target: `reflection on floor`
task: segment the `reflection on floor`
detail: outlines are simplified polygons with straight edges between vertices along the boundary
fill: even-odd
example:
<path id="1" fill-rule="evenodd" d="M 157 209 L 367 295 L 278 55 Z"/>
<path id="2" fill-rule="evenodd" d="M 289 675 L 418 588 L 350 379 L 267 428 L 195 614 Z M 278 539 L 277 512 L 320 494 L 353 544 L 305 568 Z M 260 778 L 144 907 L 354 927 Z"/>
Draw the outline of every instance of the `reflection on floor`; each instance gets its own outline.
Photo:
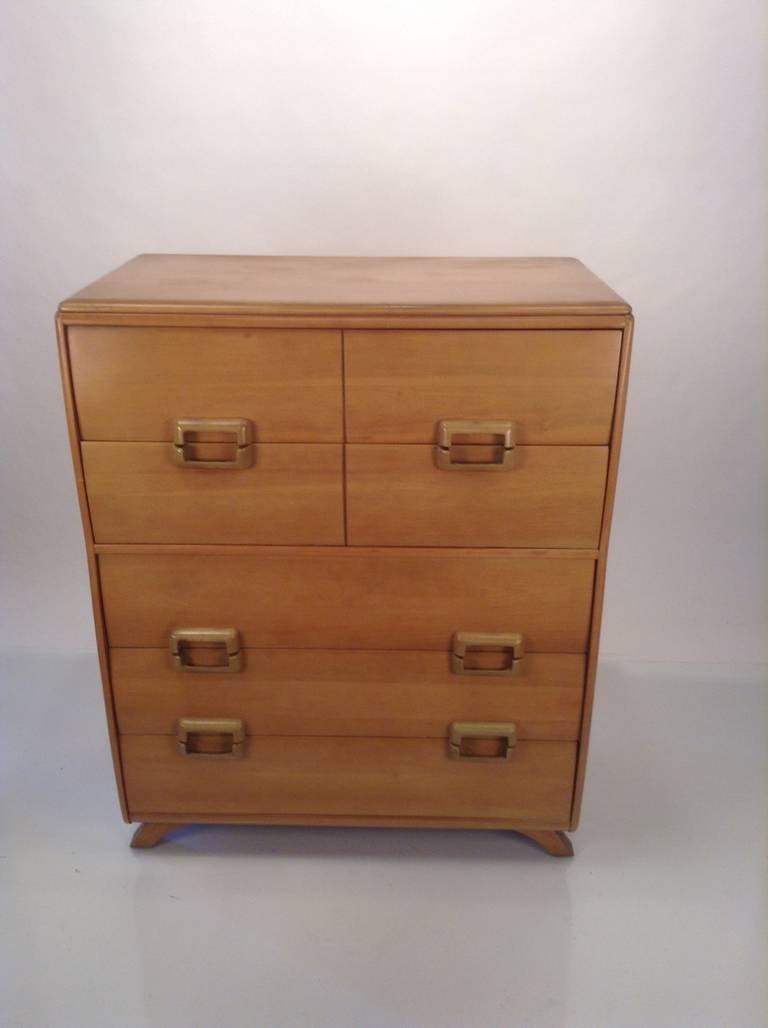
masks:
<path id="1" fill-rule="evenodd" d="M 583 815 L 573 860 L 553 860 L 522 837 L 503 833 L 226 827 L 189 827 L 155 850 L 130 851 L 131 828 L 120 822 L 112 781 L 95 659 L 90 655 L 16 655 L 1 660 L 0 707 L 0 1024 L 28 1028 L 174 1028 L 180 1026 L 351 1028 L 448 1028 L 552 1026 L 571 1028 L 674 1028 L 716 1026 L 759 1028 L 765 1021 L 767 764 L 765 671 L 755 667 L 603 663 Z"/>

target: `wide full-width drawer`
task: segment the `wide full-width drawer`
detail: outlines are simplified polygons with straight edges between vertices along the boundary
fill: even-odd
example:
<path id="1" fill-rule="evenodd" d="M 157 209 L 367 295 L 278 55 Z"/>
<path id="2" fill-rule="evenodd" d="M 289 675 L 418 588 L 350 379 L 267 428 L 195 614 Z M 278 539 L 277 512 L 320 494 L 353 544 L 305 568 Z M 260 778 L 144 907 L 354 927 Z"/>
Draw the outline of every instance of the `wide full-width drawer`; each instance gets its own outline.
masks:
<path id="1" fill-rule="evenodd" d="M 599 541 L 608 454 L 608 447 L 554 446 L 517 446 L 509 469 L 480 470 L 476 466 L 439 468 L 433 446 L 399 444 L 353 444 L 346 447 L 348 540 L 351 545 L 530 547 L 597 548 Z"/>
<path id="2" fill-rule="evenodd" d="M 342 449 L 340 444 L 251 444 L 248 465 L 236 469 L 179 463 L 175 446 L 169 443 L 89 442 L 81 444 L 89 506 L 95 539 L 99 543 L 211 543 L 343 545 L 344 539 Z M 196 451 L 212 450 L 216 444 L 202 444 Z M 213 460 L 220 459 L 217 454 L 206 453 Z"/>
<path id="3" fill-rule="evenodd" d="M 574 740 L 578 738 L 585 665 L 583 655 L 530 653 L 523 656 L 517 673 L 482 676 L 454 674 L 448 653 L 391 651 L 246 650 L 239 668 L 232 673 L 188 671 L 174 668 L 168 650 L 116 648 L 110 651 L 111 678 L 119 731 L 126 734 L 175 734 L 178 718 L 242 718 L 249 735 L 282 735 L 379 736 L 445 738 L 448 723 L 456 721 L 513 721 L 520 739 Z"/>
<path id="4" fill-rule="evenodd" d="M 103 602 L 110 646 L 166 648 L 171 630 L 210 627 L 238 629 L 246 648 L 394 649 L 448 650 L 454 632 L 522 632 L 528 651 L 579 653 L 586 651 L 595 560 L 558 550 L 525 555 L 512 551 L 270 547 L 224 554 L 111 553 L 99 555 Z"/>
<path id="5" fill-rule="evenodd" d="M 513 421 L 518 444 L 608 444 L 610 437 L 621 342 L 621 331 L 597 330 L 359 330 L 344 332 L 347 439 L 352 442 L 434 443 L 437 423 L 443 419 L 503 419 Z"/>
<path id="6" fill-rule="evenodd" d="M 120 745 L 129 811 L 133 817 L 160 814 L 256 816 L 260 814 L 484 818 L 497 818 L 549 827 L 566 827 L 570 812 L 576 751 L 575 742 L 520 742 L 508 760 L 490 758 L 481 762 L 450 759 L 446 739 L 410 739 L 254 736 L 246 740 L 242 759 L 186 756 L 172 736 L 122 735 Z"/>
<path id="7" fill-rule="evenodd" d="M 72 326 L 67 332 L 80 438 L 90 440 L 173 441 L 177 419 L 247 418 L 252 424 L 257 442 L 338 442 L 342 440 L 342 399 L 341 336 L 339 331 L 312 329 L 188 328 Z"/>

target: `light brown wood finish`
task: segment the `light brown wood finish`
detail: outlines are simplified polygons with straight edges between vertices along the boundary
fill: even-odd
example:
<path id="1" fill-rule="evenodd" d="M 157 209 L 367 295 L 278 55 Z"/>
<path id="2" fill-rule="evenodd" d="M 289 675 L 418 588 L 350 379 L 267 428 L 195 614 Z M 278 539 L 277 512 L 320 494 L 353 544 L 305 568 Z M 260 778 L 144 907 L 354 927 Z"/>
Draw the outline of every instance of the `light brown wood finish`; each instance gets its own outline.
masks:
<path id="1" fill-rule="evenodd" d="M 539 822 L 568 822 L 576 745 L 568 742 L 520 742 L 510 760 L 465 761 L 448 758 L 446 740 L 314 737 L 250 737 L 244 759 L 187 757 L 180 753 L 176 740 L 169 736 L 121 736 L 129 807 L 133 811 L 177 810 L 186 814 L 296 814 L 478 817 L 503 818 L 537 827 Z"/>
<path id="2" fill-rule="evenodd" d="M 135 556 L 160 554 L 183 556 L 250 556 L 254 554 L 253 546 L 240 544 L 161 544 L 95 543 L 94 552 L 98 555 L 130 555 Z M 598 560 L 599 549 L 580 549 L 576 551 L 568 549 L 534 548 L 515 548 L 505 551 L 520 558 L 533 558 L 537 560 L 571 561 L 576 558 Z M 351 557 L 362 552 L 382 549 L 386 552 L 389 548 L 362 547 L 347 547 L 336 551 L 338 555 L 349 553 Z M 444 548 L 429 547 L 418 547 L 425 556 L 440 556 Z M 476 554 L 476 548 L 452 548 L 454 553 L 459 556 L 470 557 Z M 497 548 L 478 548 L 486 555 L 506 552 Z M 281 549 L 299 552 L 298 547 L 282 547 Z M 392 548 L 399 552 L 409 552 L 408 548 Z"/>
<path id="3" fill-rule="evenodd" d="M 140 825 L 133 834 L 130 845 L 134 849 L 152 848 L 165 838 L 166 835 L 179 827 L 178 824 L 168 823 L 145 822 Z"/>
<path id="4" fill-rule="evenodd" d="M 615 331 L 493 331 L 403 330 L 399 331 L 349 331 L 344 334 L 347 436 L 348 442 L 434 443 L 436 423 L 443 419 L 505 419 L 515 423 L 517 444 L 559 444 L 604 445 L 609 441 L 622 333 Z"/>
<path id="5" fill-rule="evenodd" d="M 522 831 L 517 832 L 527 837 L 544 849 L 549 855 L 559 857 L 572 857 L 574 852 L 571 841 L 563 831 L 532 830 Z"/>
<path id="6" fill-rule="evenodd" d="M 351 444 L 346 447 L 348 537 L 349 545 L 412 546 L 555 547 L 574 548 L 598 546 L 608 457 L 608 447 L 552 446 L 516 447 L 514 468 L 510 471 L 446 470 L 435 466 L 434 447 L 418 445 Z"/>
<path id="7" fill-rule="evenodd" d="M 438 315 L 453 314 L 491 315 L 557 312 L 571 314 L 627 314 L 629 305 L 579 261 L 568 257 L 509 258 L 329 257 L 186 255 L 147 254 L 138 256 L 64 301 L 60 308 L 69 318 L 80 312 L 104 311 L 113 315 L 140 311 L 150 313 L 193 311 L 198 316 L 207 312 L 264 314 L 283 312 L 315 316 L 383 313 L 408 319 L 424 314 Z"/>
<path id="8" fill-rule="evenodd" d="M 171 443 L 85 442 L 81 446 L 95 541 L 102 542 L 207 543 L 325 545 L 344 545 L 342 447 L 337 444 L 253 444 L 253 466 L 239 469 L 198 468 L 178 465 Z M 212 452 L 214 444 L 197 445 L 198 459 L 222 459 Z"/>
<path id="9" fill-rule="evenodd" d="M 168 308 L 148 313 L 145 309 L 121 307 L 113 312 L 108 306 L 98 305 L 93 308 L 84 305 L 61 315 L 67 326 L 97 326 L 191 328 L 308 329 L 419 329 L 501 330 L 545 330 L 574 329 L 623 331 L 627 319 L 625 314 L 594 314 L 586 307 L 584 313 L 565 315 L 548 310 L 535 314 L 514 314 L 450 313 L 434 310 L 429 313 L 413 313 L 407 309 L 369 312 L 364 308 L 352 313 L 336 312 L 331 308 L 293 315 L 288 307 L 276 309 L 274 313 L 253 312 L 247 313 L 227 311 L 223 308 L 192 313 L 179 308 Z"/>
<path id="10" fill-rule="evenodd" d="M 623 340 L 622 353 L 612 434 L 611 449 L 601 535 L 601 545 L 596 570 L 589 640 L 588 657 L 577 767 L 574 785 L 574 797 L 570 829 L 575 830 L 579 823 L 586 771 L 596 680 L 610 530 L 616 491 L 622 435 L 626 404 L 634 320 L 629 317 Z"/>
<path id="11" fill-rule="evenodd" d="M 586 648 L 595 561 L 579 556 L 552 561 L 519 557 L 515 551 L 437 551 L 425 550 L 270 547 L 248 555 L 188 556 L 108 554 L 99 557 L 108 635 L 111 646 L 165 647 L 172 629 L 210 626 L 238 628 L 245 647 L 278 648 L 397 649 L 446 650 L 455 631 L 522 632 L 531 651 L 581 653 Z"/>
<path id="12" fill-rule="evenodd" d="M 62 304 L 57 321 L 70 436 L 87 545 L 108 721 L 124 817 L 166 826 L 193 821 L 256 823 L 501 828 L 545 835 L 542 845 L 557 847 L 550 834 L 577 824 L 582 795 L 592 706 L 609 525 L 614 494 L 632 324 L 628 306 L 577 262 L 565 260 L 378 260 L 287 258 L 231 258 L 146 256 L 139 258 Z M 409 438 L 383 436 L 383 442 L 433 442 L 435 421 L 447 417 L 505 417 L 517 424 L 519 444 L 611 445 L 600 548 L 579 551 L 584 558 L 599 557 L 589 624 L 588 665 L 578 748 L 578 764 L 569 816 L 532 821 L 474 814 L 426 816 L 401 813 L 390 815 L 289 812 L 201 813 L 178 809 L 159 811 L 125 806 L 123 770 L 117 739 L 113 694 L 107 657 L 98 562 L 118 558 L 205 558 L 225 553 L 230 558 L 250 560 L 254 549 L 244 545 L 185 544 L 178 541 L 162 545 L 93 543 L 79 447 L 79 392 L 76 400 L 70 370 L 70 344 L 74 353 L 85 326 L 92 334 L 106 332 L 111 340 L 142 337 L 147 332 L 177 333 L 179 356 L 193 352 L 180 342 L 203 331 L 228 344 L 237 334 L 263 339 L 278 332 L 296 339 L 302 329 L 316 336 L 327 332 L 336 340 L 337 370 L 330 378 L 341 375 L 341 328 L 347 329 L 347 358 L 353 335 L 372 336 L 383 345 L 395 344 L 381 360 L 382 388 L 358 404 L 357 414 L 390 432 L 389 414 L 400 432 L 404 419 Z M 620 371 L 618 375 L 613 416 L 606 406 L 605 360 L 585 347 L 584 359 L 599 359 L 589 372 L 577 366 L 568 382 L 557 381 L 566 405 L 555 403 L 544 414 L 535 395 L 550 394 L 552 378 L 562 378 L 563 362 L 547 369 L 516 396 L 516 415 L 494 409 L 441 409 L 446 399 L 465 399 L 461 386 L 469 386 L 476 397 L 490 397 L 499 375 L 520 380 L 521 360 L 478 375 L 473 369 L 478 347 L 466 347 L 470 366 L 461 382 L 440 364 L 431 384 L 427 370 L 416 375 L 416 413 L 407 411 L 411 382 L 397 379 L 410 357 L 406 346 L 398 368 L 392 362 L 403 334 L 424 337 L 424 341 L 451 334 L 468 343 L 475 336 L 511 337 L 514 345 L 527 333 L 530 346 L 551 334 L 576 340 L 580 334 L 623 339 Z M 311 369 L 285 405 L 280 398 L 267 423 L 256 420 L 258 440 L 271 441 L 263 430 L 291 433 L 273 442 L 340 442 L 342 438 L 341 388 L 337 377 L 336 412 L 329 418 L 297 408 L 299 391 L 317 379 Z M 97 423 L 111 424 L 111 400 L 128 396 L 137 406 L 127 419 L 144 426 L 147 415 L 157 417 L 155 401 L 142 411 L 141 389 L 153 376 L 141 370 L 127 374 L 123 392 L 107 361 L 100 373 L 107 377 L 95 387 Z M 197 385 L 213 384 L 230 398 L 243 383 L 239 374 L 220 373 L 212 368 L 191 368 L 184 395 L 188 397 Z M 557 565 L 571 566 L 573 555 L 569 550 L 518 548 L 516 557 L 548 565 L 547 575 L 558 576 Z M 144 441 L 168 441 L 174 418 L 186 416 L 251 416 L 246 410 L 174 410 L 154 421 L 162 425 L 161 436 L 148 435 Z M 268 375 L 257 376 L 267 410 L 284 376 L 270 380 Z M 308 709 L 308 726 L 318 712 L 317 728 L 324 719 L 322 695 Z M 172 392 L 175 362 L 171 359 L 160 372 Z M 96 369 L 97 350 L 85 351 L 87 379 Z M 448 586 L 459 590 L 461 575 L 436 583 L 441 592 Z M 310 602 L 322 602 L 335 587 L 327 582 Z M 352 434 L 354 411 L 349 406 L 348 441 L 369 442 Z M 479 550 L 479 556 L 507 558 L 508 551 Z M 519 746 L 568 745 L 572 743 L 522 741 Z M 440 556 L 439 550 L 409 551 L 431 559 Z M 555 721 L 537 720 L 541 731 L 554 730 Z M 603 384 L 590 396 L 596 385 L 581 382 L 592 374 Z M 287 368 L 293 385 L 302 378 L 295 367 Z M 378 583 L 373 575 L 367 585 L 375 600 Z M 430 411 L 423 405 L 425 398 L 442 402 Z M 525 438 L 531 427 L 548 438 Z M 272 556 L 282 561 L 290 552 L 284 547 Z M 369 375 L 362 385 L 370 392 L 376 381 Z M 421 589 L 425 565 L 413 579 Z M 297 587 L 293 593 L 299 610 L 304 604 Z M 425 351 L 421 345 L 413 351 L 421 362 Z M 524 693 L 517 693 L 518 710 L 522 712 Z M 274 709 L 274 728 L 279 728 L 279 710 Z M 304 436 L 319 427 L 324 436 Z M 532 719 L 526 714 L 520 725 L 532 726 Z M 358 593 L 352 599 L 356 613 L 361 597 Z M 254 382 L 248 382 L 248 396 L 254 396 Z M 253 651 L 260 657 L 281 651 Z M 364 706 L 360 708 L 362 731 L 366 716 Z M 278 590 L 276 574 L 266 576 Z M 524 602 L 531 603 L 534 594 L 527 590 Z M 341 619 L 347 610 L 340 606 L 335 613 Z M 528 397 L 534 397 L 533 407 L 525 409 Z M 510 397 L 509 389 L 499 392 L 499 398 Z M 255 350 L 250 346 L 244 356 L 249 360 Z M 149 369 L 155 367 L 148 347 Z M 347 359 L 347 375 L 355 369 Z M 401 715 L 395 703 L 394 722 Z M 366 559 L 373 552 L 361 547 Z M 569 409 L 569 397 L 578 399 Z M 456 549 L 462 558 L 468 551 Z"/>
<path id="13" fill-rule="evenodd" d="M 532 825 L 519 825 L 507 818 L 481 817 L 438 817 L 350 815 L 296 814 L 185 814 L 181 812 L 166 812 L 162 814 L 131 810 L 131 821 L 157 823 L 161 815 L 163 821 L 176 827 L 189 824 L 212 825 L 228 824 L 237 825 L 264 826 L 278 825 L 297 826 L 404 828 L 437 828 L 453 830 L 471 829 L 476 830 L 496 830 L 513 831 L 524 835 Z M 536 823 L 535 830 L 558 831 L 568 829 L 561 823 Z"/>
<path id="14" fill-rule="evenodd" d="M 129 820 L 124 786 L 113 696 L 110 683 L 106 633 L 97 558 L 94 552 L 93 535 L 82 464 L 66 331 L 61 316 L 56 317 L 56 327 L 58 354 L 62 380 L 65 414 L 79 507 L 86 546 L 86 555 L 97 649 L 111 754 L 121 812 L 124 820 Z"/>
<path id="15" fill-rule="evenodd" d="M 256 442 L 338 442 L 342 441 L 341 340 L 339 331 L 229 328 L 77 327 L 67 331 L 81 438 L 87 440 L 172 442 L 176 418 L 246 418 L 253 422 Z"/>
<path id="16" fill-rule="evenodd" d="M 529 653 L 523 658 L 520 675 L 466 676 L 451 674 L 449 653 L 392 651 L 246 650 L 243 670 L 233 674 L 180 672 L 173 669 L 167 649 L 111 649 L 110 663 L 119 729 L 124 734 L 174 734 L 179 717 L 243 718 L 248 735 L 287 735 L 374 736 L 444 738 L 450 721 L 514 721 L 519 739 L 576 741 L 581 710 L 585 661 L 580 655 Z"/>

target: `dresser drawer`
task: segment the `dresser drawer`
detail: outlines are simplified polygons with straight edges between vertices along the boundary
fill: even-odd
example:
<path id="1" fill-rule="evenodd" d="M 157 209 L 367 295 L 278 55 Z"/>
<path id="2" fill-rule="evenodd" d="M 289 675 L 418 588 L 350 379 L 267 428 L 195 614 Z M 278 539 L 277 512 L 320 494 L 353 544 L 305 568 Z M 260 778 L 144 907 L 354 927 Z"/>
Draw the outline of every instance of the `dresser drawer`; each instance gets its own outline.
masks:
<path id="1" fill-rule="evenodd" d="M 421 445 L 353 444 L 346 447 L 348 542 L 353 545 L 368 545 L 592 548 L 598 546 L 608 458 L 608 447 L 554 446 L 516 446 L 512 469 L 500 472 L 458 468 L 447 470 L 436 465 L 434 447 Z"/>
<path id="2" fill-rule="evenodd" d="M 178 718 L 242 718 L 251 734 L 262 735 L 378 736 L 444 738 L 447 724 L 454 721 L 513 721 L 520 739 L 577 740 L 586 660 L 581 655 L 530 653 L 523 657 L 518 675 L 464 676 L 452 673 L 447 653 L 395 651 L 253 650 L 245 651 L 242 668 L 234 673 L 189 673 L 173 668 L 168 650 L 117 648 L 110 651 L 111 676 L 119 730 L 126 734 L 174 734 Z"/>
<path id="3" fill-rule="evenodd" d="M 254 423 L 256 442 L 341 442 L 342 434 L 341 333 L 327 330 L 211 328 L 109 327 L 73 326 L 68 330 L 69 352 L 80 437 L 87 440 L 173 441 L 176 418 L 242 418 Z"/>
<path id="4" fill-rule="evenodd" d="M 493 759 L 481 762 L 450 759 L 446 739 L 409 739 L 254 736 L 246 739 L 243 759 L 190 757 L 181 753 L 175 737 L 125 734 L 120 741 L 128 804 L 132 817 L 164 814 L 257 816 L 261 814 L 484 818 L 502 818 L 521 824 L 564 826 L 569 822 L 577 744 L 568 742 L 519 742 L 509 760 Z"/>
<path id="5" fill-rule="evenodd" d="M 229 469 L 179 464 L 174 446 L 167 443 L 93 442 L 81 443 L 89 507 L 96 543 L 210 543 L 343 545 L 344 536 L 342 449 L 339 444 L 253 444 L 250 465 Z M 204 444 L 196 449 L 211 459 L 222 459 L 211 452 L 216 444 Z"/>
<path id="6" fill-rule="evenodd" d="M 590 621 L 594 560 L 566 554 L 524 556 L 514 551 L 474 551 L 272 547 L 222 555 L 149 553 L 139 554 L 102 554 L 99 558 L 104 609 L 110 646 L 165 648 L 173 629 L 215 626 L 239 629 L 245 647 L 342 649 L 447 650 L 455 631 L 521 632 L 529 652 L 584 653 Z"/>
<path id="7" fill-rule="evenodd" d="M 455 330 L 374 330 L 345 332 L 345 376 L 347 432 L 350 442 L 435 443 L 436 424 L 443 419 L 503 419 L 513 421 L 518 444 L 563 444 L 606 445 L 610 439 L 621 343 L 621 331 L 545 330 Z"/>

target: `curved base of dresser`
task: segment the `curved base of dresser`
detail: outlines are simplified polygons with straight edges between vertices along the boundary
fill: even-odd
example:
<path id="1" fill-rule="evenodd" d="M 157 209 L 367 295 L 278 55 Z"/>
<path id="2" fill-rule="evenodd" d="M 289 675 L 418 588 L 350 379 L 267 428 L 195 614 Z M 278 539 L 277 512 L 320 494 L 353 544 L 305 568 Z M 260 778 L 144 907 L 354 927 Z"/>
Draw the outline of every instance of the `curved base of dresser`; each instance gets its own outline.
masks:
<path id="1" fill-rule="evenodd" d="M 552 830 L 532 830 L 514 829 L 517 833 L 525 836 L 535 842 L 551 856 L 558 857 L 571 857 L 575 854 L 571 840 L 565 832 Z"/>
<path id="2" fill-rule="evenodd" d="M 162 841 L 167 834 L 181 826 L 177 823 L 160 823 L 146 822 L 140 824 L 133 834 L 130 844 L 131 848 L 152 848 Z"/>
<path id="3" fill-rule="evenodd" d="M 572 857 L 574 853 L 572 842 L 565 832 L 557 830 L 539 830 L 519 828 L 508 829 L 526 837 L 537 844 L 550 856 L 561 857 Z M 152 848 L 161 843 L 168 834 L 184 825 L 198 822 L 142 822 L 132 836 L 130 846 L 137 849 Z M 224 819 L 199 823 L 239 823 L 235 821 L 228 822 Z M 432 827 L 439 827 L 433 823 Z"/>

